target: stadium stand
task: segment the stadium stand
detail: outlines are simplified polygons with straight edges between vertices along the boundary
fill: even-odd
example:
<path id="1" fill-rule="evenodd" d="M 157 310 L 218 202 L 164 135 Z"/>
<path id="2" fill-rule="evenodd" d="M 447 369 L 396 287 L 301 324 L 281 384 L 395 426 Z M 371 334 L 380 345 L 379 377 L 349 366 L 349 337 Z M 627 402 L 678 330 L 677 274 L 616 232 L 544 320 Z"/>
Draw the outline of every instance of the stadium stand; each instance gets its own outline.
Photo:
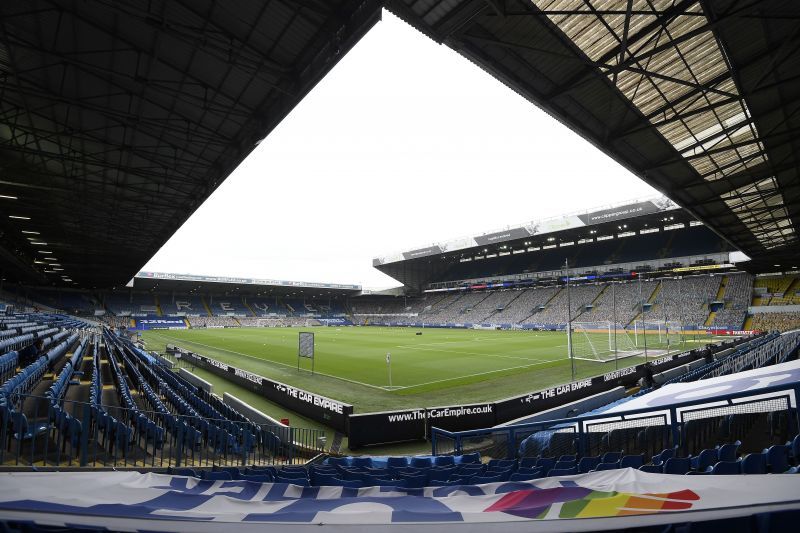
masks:
<path id="1" fill-rule="evenodd" d="M 111 291 L 104 297 L 104 303 L 107 310 L 117 316 L 145 316 L 158 314 L 158 309 L 154 295 L 152 293 L 124 292 Z"/>
<path id="2" fill-rule="evenodd" d="M 495 322 L 498 315 L 508 308 L 511 303 L 520 296 L 520 292 L 512 290 L 496 290 L 487 292 L 484 299 L 475 304 L 470 308 L 466 308 L 460 317 L 460 321 L 467 323 L 474 323 L 478 324 Z"/>
<path id="3" fill-rule="evenodd" d="M 753 284 L 751 275 L 743 273 L 724 276 L 722 282 L 724 290 L 723 297 L 724 301 L 722 309 L 716 311 L 711 325 L 734 329 L 741 329 L 745 320 L 752 298 Z"/>
<path id="4" fill-rule="evenodd" d="M 736 461 L 735 454 L 729 455 L 731 446 L 755 452 L 792 442 L 799 444 L 796 411 L 784 401 L 770 404 L 768 399 L 757 408 L 742 410 L 733 409 L 709 410 L 706 415 L 686 418 L 679 429 L 678 441 L 672 441 L 662 422 L 637 412 L 636 423 L 613 422 L 610 413 L 624 411 L 628 403 L 638 399 L 646 404 L 656 388 L 650 388 L 582 414 L 578 418 L 544 422 L 516 424 L 503 431 L 513 431 L 520 444 L 510 457 L 506 437 L 498 428 L 463 432 L 461 444 L 452 442 L 453 433 L 442 432 L 443 440 L 433 445 L 443 450 L 472 448 L 471 442 L 495 459 L 534 462 L 546 458 L 547 470 L 554 467 L 557 460 L 572 462 L 567 468 L 577 467 L 582 457 L 589 457 L 578 471 L 624 467 L 620 460 L 625 456 L 636 456 L 640 466 L 647 465 L 647 470 L 653 472 L 675 473 L 673 462 L 669 468 L 665 463 L 666 449 L 670 458 L 682 456 L 690 460 L 681 474 L 689 472 L 711 473 L 714 462 L 709 463 L 712 453 L 704 450 L 718 450 L 733 442 L 724 453 L 727 461 Z M 713 361 L 663 383 L 665 392 L 670 385 L 726 377 L 735 377 L 745 372 L 761 369 L 762 374 L 773 365 L 782 365 L 789 360 L 796 360 L 800 342 L 800 331 L 781 335 L 775 334 L 759 336 L 742 342 L 733 350 L 725 350 Z M 600 423 L 586 422 L 589 433 L 579 439 L 573 431 L 574 421 L 597 418 Z M 734 472 L 739 473 L 750 467 L 741 464 Z M 494 445 L 487 443 L 486 438 L 496 441 Z M 603 454 L 616 454 L 613 460 Z M 584 450 L 576 458 L 577 448 Z M 546 476 L 548 472 L 539 472 L 539 476 Z M 599 467 L 603 463 L 615 464 Z"/>
<path id="5" fill-rule="evenodd" d="M 176 295 L 169 297 L 163 296 L 159 298 L 160 306 L 163 315 L 168 316 L 191 316 L 195 317 L 204 316 L 210 316 L 207 308 L 201 296 L 196 294 L 185 294 L 183 295 Z"/>
<path id="6" fill-rule="evenodd" d="M 544 308 L 534 312 L 527 320 L 532 323 L 543 324 L 561 325 L 566 323 L 568 319 L 567 290 L 561 290 L 550 300 L 544 306 Z M 569 296 L 572 320 L 578 319 L 587 309 L 587 305 L 591 305 L 594 301 L 607 286 L 603 284 L 593 284 L 589 285 L 578 285 L 571 288 Z"/>
<path id="7" fill-rule="evenodd" d="M 561 287 L 543 287 L 537 288 L 520 290 L 517 297 L 511 301 L 509 305 L 492 317 L 492 322 L 500 324 L 522 324 L 528 322 L 528 318 L 536 313 L 551 300 L 561 291 Z"/>
<path id="8" fill-rule="evenodd" d="M 247 305 L 253 312 L 257 316 L 263 317 L 272 316 L 288 316 L 288 310 L 282 305 L 277 302 L 276 299 L 268 299 L 256 297 L 256 298 L 247 298 Z"/>
<path id="9" fill-rule="evenodd" d="M 770 276 L 757 276 L 754 282 L 754 289 L 755 297 L 752 305 L 767 305 L 771 306 L 800 305 L 800 276 L 793 274 Z"/>
<path id="10" fill-rule="evenodd" d="M 566 257 L 571 267 L 579 270 L 604 264 L 644 262 L 659 257 L 672 257 L 679 258 L 723 250 L 726 246 L 720 243 L 718 238 L 701 225 L 641 235 L 634 239 L 595 240 L 575 246 L 570 250 L 562 247 L 537 250 L 536 254 L 521 254 L 510 257 L 504 256 L 454 263 L 438 279 L 445 282 L 454 281 L 490 279 L 495 276 L 511 273 L 561 271 Z"/>
<path id="11" fill-rule="evenodd" d="M 610 322 L 614 321 L 623 326 L 630 324 L 640 313 L 640 299 L 648 302 L 654 291 L 658 288 L 659 282 L 650 280 L 641 283 L 630 281 L 609 285 L 594 302 L 591 310 L 582 315 L 580 319 L 590 322 L 606 321 Z"/>
<path id="12" fill-rule="evenodd" d="M 190 317 L 187 319 L 191 328 L 215 328 L 238 327 L 242 325 L 240 320 L 245 320 L 245 318 L 239 319 L 232 316 L 201 316 L 197 317 Z"/>
<path id="13" fill-rule="evenodd" d="M 576 284 L 571 287 L 572 320 L 582 322 L 610 322 L 616 313 L 616 322 L 624 327 L 640 319 L 640 294 L 645 303 L 645 318 L 649 321 L 670 321 L 690 327 L 721 325 L 735 329 L 741 328 L 747 313 L 752 277 L 743 273 L 734 273 L 726 276 L 697 275 L 680 278 L 649 279 L 643 282 L 631 281 L 608 283 Z M 493 324 L 509 326 L 540 325 L 563 326 L 567 320 L 567 293 L 563 286 L 500 290 L 457 291 L 417 298 L 358 298 L 351 301 L 353 322 L 359 324 L 421 324 L 436 325 L 459 324 Z M 723 280 L 725 285 L 723 308 L 713 315 L 713 323 L 706 324 L 711 314 L 711 304 L 715 301 Z"/>
<path id="14" fill-rule="evenodd" d="M 685 325 L 696 325 L 701 326 L 705 324 L 710 313 L 709 305 L 715 298 L 721 284 L 721 277 L 712 275 L 702 275 L 700 276 L 690 276 L 679 279 L 666 279 L 661 282 L 661 287 L 655 298 L 655 305 L 652 310 L 652 316 L 664 316 L 672 320 L 678 320 Z"/>
<path id="15" fill-rule="evenodd" d="M 253 316 L 253 314 L 243 301 L 241 297 L 237 296 L 211 296 L 205 299 L 211 312 L 216 316 L 235 316 L 240 317 Z"/>
<path id="16" fill-rule="evenodd" d="M 751 326 L 754 330 L 769 331 L 788 331 L 800 329 L 800 312 L 784 312 L 782 313 L 757 313 L 753 315 Z"/>
<path id="17" fill-rule="evenodd" d="M 95 310 L 101 307 L 92 295 L 84 291 L 66 290 L 59 290 L 43 288 L 37 288 L 27 292 L 27 297 L 41 305 L 66 312 L 76 315 L 93 315 Z"/>

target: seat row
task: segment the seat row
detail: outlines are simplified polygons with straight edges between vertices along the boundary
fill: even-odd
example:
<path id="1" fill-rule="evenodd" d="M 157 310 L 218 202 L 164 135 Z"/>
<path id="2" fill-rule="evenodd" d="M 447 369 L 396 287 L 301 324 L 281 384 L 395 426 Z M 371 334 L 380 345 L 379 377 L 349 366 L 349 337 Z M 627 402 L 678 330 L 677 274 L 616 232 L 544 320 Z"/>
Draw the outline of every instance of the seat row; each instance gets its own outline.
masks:
<path id="1" fill-rule="evenodd" d="M 19 359 L 19 355 L 17 351 L 10 351 L 0 356 L 0 383 L 3 383 L 15 373 Z"/>
<path id="2" fill-rule="evenodd" d="M 62 369 L 59 375 L 45 394 L 50 404 L 48 415 L 49 420 L 53 423 L 58 432 L 58 437 L 64 445 L 69 442 L 73 449 L 78 449 L 82 428 L 81 422 L 66 411 L 63 407 L 63 398 L 69 386 L 74 375 L 79 372 L 83 358 L 87 351 L 88 338 L 84 338 L 69 360 Z"/>

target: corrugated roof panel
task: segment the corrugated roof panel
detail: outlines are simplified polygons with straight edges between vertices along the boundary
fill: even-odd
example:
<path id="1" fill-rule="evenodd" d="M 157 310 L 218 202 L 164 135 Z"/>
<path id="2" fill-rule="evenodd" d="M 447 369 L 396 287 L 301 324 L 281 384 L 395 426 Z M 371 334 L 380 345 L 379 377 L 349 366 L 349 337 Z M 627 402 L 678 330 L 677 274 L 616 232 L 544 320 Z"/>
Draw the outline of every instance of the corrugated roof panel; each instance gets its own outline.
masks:
<path id="1" fill-rule="evenodd" d="M 707 181 L 715 181 L 767 162 L 767 157 L 756 127 L 728 69 L 728 64 L 699 2 L 655 25 L 675 3 L 670 0 L 657 1 L 635 0 L 632 4 L 632 13 L 626 25 L 628 0 L 531 0 L 592 62 L 606 61 L 598 67 L 628 100 L 632 102 L 686 161 Z M 743 192 L 722 198 L 764 246 L 779 246 L 796 237 L 791 224 L 778 226 L 777 222 L 786 212 L 782 195 L 764 183 L 750 191 L 756 197 L 754 202 L 736 202 Z M 758 204 L 760 217 L 752 217 L 746 210 Z M 769 193 L 769 200 L 758 197 Z"/>

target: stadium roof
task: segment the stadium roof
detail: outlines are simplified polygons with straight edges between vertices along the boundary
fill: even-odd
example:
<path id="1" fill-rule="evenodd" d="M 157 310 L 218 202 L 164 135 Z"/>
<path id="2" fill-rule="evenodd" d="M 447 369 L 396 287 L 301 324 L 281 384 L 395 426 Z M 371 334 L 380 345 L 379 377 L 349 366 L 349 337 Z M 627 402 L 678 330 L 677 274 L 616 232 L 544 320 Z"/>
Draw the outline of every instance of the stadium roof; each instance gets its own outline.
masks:
<path id="1" fill-rule="evenodd" d="M 569 240 L 591 236 L 584 228 L 590 227 L 614 233 L 613 227 L 619 222 L 634 218 L 639 219 L 640 225 L 656 222 L 661 222 L 664 226 L 665 217 L 678 215 L 678 222 L 693 222 L 694 217 L 680 209 L 678 205 L 663 196 L 590 209 L 571 214 L 532 221 L 484 233 L 480 235 L 464 237 L 409 251 L 391 254 L 373 259 L 373 266 L 378 266 L 435 255 L 460 251 L 479 247 L 499 245 L 524 240 L 539 240 L 536 236 L 556 234 Z"/>
<path id="2" fill-rule="evenodd" d="M 516 254 L 564 247 L 566 257 L 577 253 L 571 245 L 596 242 L 611 238 L 636 237 L 662 230 L 702 226 L 712 241 L 718 241 L 706 250 L 706 254 L 727 253 L 735 249 L 728 242 L 706 228 L 688 211 L 680 208 L 665 198 L 657 198 L 613 206 L 560 217 L 551 218 L 472 237 L 467 237 L 374 259 L 373 266 L 414 290 L 421 290 L 430 283 L 440 281 L 439 277 L 449 269 L 453 263 L 478 256 L 493 257 L 506 257 L 505 261 L 513 263 Z M 655 259 L 672 259 L 672 256 L 663 256 Z M 510 270 L 507 274 L 522 274 Z"/>
<path id="3" fill-rule="evenodd" d="M 361 291 L 361 286 L 357 285 L 263 279 L 164 273 L 143 271 L 138 273 L 133 280 L 133 288 L 138 289 L 165 292 L 175 291 L 181 293 L 187 293 L 199 290 L 204 293 L 219 292 L 232 293 L 237 291 L 241 294 L 252 294 L 259 293 L 275 295 L 293 295 L 314 297 L 343 296 L 358 295 Z"/>
<path id="4" fill-rule="evenodd" d="M 125 285 L 226 177 L 380 18 L 380 2 L 373 0 L 267 0 L 256 2 L 237 0 L 82 2 L 63 0 L 6 0 L 0 4 L 0 269 L 5 279 L 40 284 L 91 286 Z"/>
<path id="5" fill-rule="evenodd" d="M 775 0 L 479 0 L 390 0 L 386 7 L 436 41 L 448 45 L 583 136 L 614 159 L 678 203 L 764 267 L 798 261 L 800 217 L 800 3 Z"/>

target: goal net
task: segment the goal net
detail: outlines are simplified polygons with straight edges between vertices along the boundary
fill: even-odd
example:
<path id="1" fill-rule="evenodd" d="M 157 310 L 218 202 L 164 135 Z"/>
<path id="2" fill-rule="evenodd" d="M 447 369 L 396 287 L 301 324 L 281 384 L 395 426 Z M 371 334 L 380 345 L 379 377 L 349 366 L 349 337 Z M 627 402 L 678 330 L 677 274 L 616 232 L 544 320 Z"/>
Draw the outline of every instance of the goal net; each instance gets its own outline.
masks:
<path id="1" fill-rule="evenodd" d="M 632 340 L 636 346 L 643 349 L 646 345 L 648 353 L 653 353 L 653 355 L 665 354 L 684 349 L 685 338 L 682 325 L 680 323 L 672 321 L 641 321 L 637 320 L 630 324 L 626 329 L 628 335 Z"/>
<path id="2" fill-rule="evenodd" d="M 626 327 L 612 322 L 572 322 L 572 351 L 574 359 L 601 362 L 607 362 L 633 356 L 659 357 L 685 349 L 685 339 L 681 323 L 666 321 L 636 321 Z"/>
<path id="3" fill-rule="evenodd" d="M 638 347 L 635 341 L 623 326 L 609 322 L 572 322 L 572 354 L 575 359 L 599 362 L 607 362 L 623 358 L 644 354 L 644 347 Z"/>

